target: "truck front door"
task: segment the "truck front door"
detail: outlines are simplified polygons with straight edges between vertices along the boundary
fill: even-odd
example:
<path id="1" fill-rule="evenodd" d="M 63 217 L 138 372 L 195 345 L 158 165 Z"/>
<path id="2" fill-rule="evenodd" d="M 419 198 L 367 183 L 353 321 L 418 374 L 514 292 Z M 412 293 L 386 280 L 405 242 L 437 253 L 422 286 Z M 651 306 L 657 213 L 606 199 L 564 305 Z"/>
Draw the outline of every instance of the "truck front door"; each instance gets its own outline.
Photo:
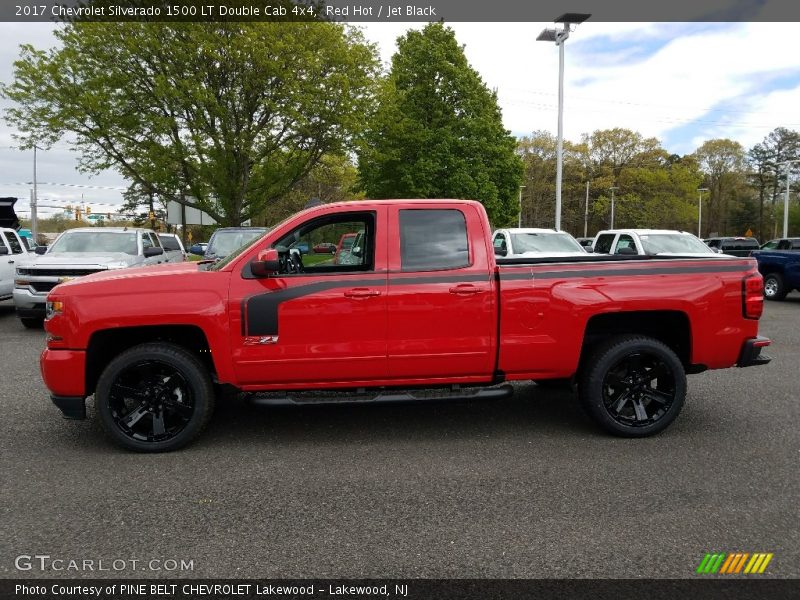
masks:
<path id="1" fill-rule="evenodd" d="M 287 383 L 287 387 L 340 382 L 368 382 L 387 378 L 387 337 L 386 207 L 379 206 L 371 210 L 340 211 L 313 218 L 290 230 L 272 245 L 283 253 L 285 265 L 280 273 L 266 278 L 254 278 L 248 265 L 232 276 L 229 310 L 234 361 L 238 379 L 244 385 Z M 354 243 L 346 254 L 315 253 L 312 248 L 337 242 L 346 234 L 353 234 Z M 307 254 L 299 250 L 308 248 Z"/>
<path id="2" fill-rule="evenodd" d="M 391 379 L 414 380 L 433 380 L 437 378 L 475 380 L 489 378 L 494 370 L 497 309 L 492 275 L 485 241 L 491 233 L 483 230 L 483 222 L 475 208 L 454 205 L 450 208 L 422 209 L 418 204 L 409 204 L 407 208 L 392 205 L 390 215 L 388 331 L 389 372 Z"/>

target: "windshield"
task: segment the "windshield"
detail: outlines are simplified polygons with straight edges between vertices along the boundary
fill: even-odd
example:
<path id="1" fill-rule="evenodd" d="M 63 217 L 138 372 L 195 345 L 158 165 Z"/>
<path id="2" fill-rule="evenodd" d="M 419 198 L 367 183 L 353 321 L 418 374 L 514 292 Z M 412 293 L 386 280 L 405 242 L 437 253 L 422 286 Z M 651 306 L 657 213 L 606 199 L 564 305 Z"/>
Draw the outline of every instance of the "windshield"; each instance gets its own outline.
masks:
<path id="1" fill-rule="evenodd" d="M 219 230 L 214 233 L 210 241 L 206 251 L 206 257 L 222 258 L 231 254 L 244 245 L 249 245 L 252 241 L 261 237 L 268 230 L 264 229 L 254 229 L 252 230 L 233 230 L 223 231 Z"/>
<path id="2" fill-rule="evenodd" d="M 264 229 L 259 231 L 233 232 L 223 232 L 226 233 L 247 233 L 251 235 L 244 243 L 226 255 L 225 257 L 213 264 L 209 262 L 208 270 L 218 270 L 222 268 L 248 249 L 264 235 L 270 229 Z M 216 244 L 216 233 L 208 245 L 205 257 L 213 258 L 210 254 L 212 243 Z"/>
<path id="3" fill-rule="evenodd" d="M 49 249 L 48 253 L 61 252 L 103 252 L 124 253 L 136 256 L 138 254 L 136 232 L 108 232 L 68 231 L 58 238 Z"/>
<path id="4" fill-rule="evenodd" d="M 535 233 L 532 232 L 528 233 L 517 233 L 511 234 L 514 254 L 518 254 L 528 252 L 573 252 L 584 253 L 583 248 L 568 234 L 556 232 L 551 233 L 547 232 Z"/>
<path id="5" fill-rule="evenodd" d="M 692 235 L 674 233 L 676 234 L 654 234 L 640 235 L 640 239 L 645 252 L 649 254 L 671 253 L 680 254 L 715 254 L 712 250 L 699 239 Z"/>

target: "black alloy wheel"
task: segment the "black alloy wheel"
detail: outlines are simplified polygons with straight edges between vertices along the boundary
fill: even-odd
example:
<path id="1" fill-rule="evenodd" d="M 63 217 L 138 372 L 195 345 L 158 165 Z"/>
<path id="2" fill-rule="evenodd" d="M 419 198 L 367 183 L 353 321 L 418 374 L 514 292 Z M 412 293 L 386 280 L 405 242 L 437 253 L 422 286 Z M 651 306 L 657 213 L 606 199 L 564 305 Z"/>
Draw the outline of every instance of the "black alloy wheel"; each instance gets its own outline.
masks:
<path id="1" fill-rule="evenodd" d="M 133 347 L 113 359 L 103 372 L 97 386 L 95 398 L 101 422 L 105 430 L 114 441 L 128 449 L 144 452 L 161 452 L 180 448 L 196 437 L 207 423 L 213 409 L 214 391 L 207 371 L 197 358 L 181 347 L 165 343 L 151 343 Z"/>
<path id="2" fill-rule="evenodd" d="M 117 427 L 132 439 L 147 442 L 159 442 L 171 439 L 183 430 L 190 421 L 194 411 L 194 403 L 191 389 L 182 374 L 170 365 L 159 361 L 145 360 L 130 365 L 121 371 L 112 385 L 109 400 L 111 414 Z"/>
<path id="3" fill-rule="evenodd" d="M 669 365 L 659 357 L 651 354 L 639 352 L 627 355 L 608 371 L 603 382 L 603 404 L 610 417 L 620 424 L 633 427 L 645 427 L 651 425 L 667 414 L 675 399 L 675 375 Z"/>
<path id="4" fill-rule="evenodd" d="M 658 340 L 648 337 L 627 335 L 615 337 L 598 347 L 584 363 L 585 367 L 579 377 L 579 395 L 582 403 L 593 420 L 608 432 L 625 437 L 645 437 L 662 431 L 677 417 L 684 403 L 687 386 L 684 366 L 673 350 Z"/>

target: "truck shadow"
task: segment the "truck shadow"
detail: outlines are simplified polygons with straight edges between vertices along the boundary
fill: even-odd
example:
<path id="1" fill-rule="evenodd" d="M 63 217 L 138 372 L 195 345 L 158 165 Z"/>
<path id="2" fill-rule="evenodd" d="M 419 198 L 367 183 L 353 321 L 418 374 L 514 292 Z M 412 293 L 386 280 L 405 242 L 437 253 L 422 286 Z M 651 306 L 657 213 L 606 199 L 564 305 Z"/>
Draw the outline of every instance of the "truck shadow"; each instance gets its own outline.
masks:
<path id="1" fill-rule="evenodd" d="M 338 406 L 256 407 L 241 398 L 230 398 L 219 401 L 209 428 L 200 443 L 214 445 L 236 444 L 270 445 L 336 443 L 356 440 L 361 443 L 395 441 L 484 438 L 488 436 L 571 436 L 602 435 L 582 412 L 570 391 L 545 389 L 530 384 L 518 387 L 511 398 L 500 400 L 436 401 L 390 404 L 373 404 Z"/>

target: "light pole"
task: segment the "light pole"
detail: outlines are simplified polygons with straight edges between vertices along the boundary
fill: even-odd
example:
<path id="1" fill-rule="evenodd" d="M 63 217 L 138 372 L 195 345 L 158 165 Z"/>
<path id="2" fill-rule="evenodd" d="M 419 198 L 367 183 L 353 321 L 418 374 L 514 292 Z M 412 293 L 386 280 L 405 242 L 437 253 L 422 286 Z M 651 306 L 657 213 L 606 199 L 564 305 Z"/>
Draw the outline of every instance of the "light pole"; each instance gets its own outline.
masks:
<path id="1" fill-rule="evenodd" d="M 522 228 L 522 190 L 526 188 L 526 186 L 520 184 L 519 189 L 519 205 L 518 224 L 518 228 Z"/>
<path id="2" fill-rule="evenodd" d="M 31 236 L 35 244 L 38 236 L 37 201 L 38 203 L 37 177 L 37 150 L 39 149 L 34 143 L 33 148 L 34 157 L 33 166 L 33 189 L 31 199 Z"/>
<path id="3" fill-rule="evenodd" d="M 590 183 L 588 180 L 586 183 L 585 212 L 584 217 L 584 237 L 587 237 L 588 227 L 588 214 L 589 192 Z"/>
<path id="4" fill-rule="evenodd" d="M 615 211 L 615 191 L 620 188 L 616 186 L 613 186 L 608 189 L 611 191 L 611 210 L 610 225 L 610 229 L 614 229 Z"/>
<path id="5" fill-rule="evenodd" d="M 558 96 L 558 119 L 557 152 L 556 195 L 555 229 L 561 231 L 561 196 L 563 161 L 563 86 L 564 64 L 564 45 L 569 36 L 572 24 L 576 25 L 584 22 L 591 17 L 591 14 L 581 13 L 565 13 L 553 21 L 563 25 L 563 29 L 547 28 L 543 29 L 535 40 L 554 43 L 559 47 L 559 73 Z"/>
<path id="6" fill-rule="evenodd" d="M 795 160 L 791 160 L 780 162 L 776 166 L 786 165 L 786 187 L 784 201 L 783 238 L 788 237 L 789 201 L 789 194 L 790 190 L 789 177 L 792 164 L 800 162 L 800 158 Z"/>
<path id="7" fill-rule="evenodd" d="M 702 238 L 702 193 L 710 190 L 707 188 L 699 188 L 695 191 L 697 191 L 699 195 L 698 204 L 698 238 Z"/>

